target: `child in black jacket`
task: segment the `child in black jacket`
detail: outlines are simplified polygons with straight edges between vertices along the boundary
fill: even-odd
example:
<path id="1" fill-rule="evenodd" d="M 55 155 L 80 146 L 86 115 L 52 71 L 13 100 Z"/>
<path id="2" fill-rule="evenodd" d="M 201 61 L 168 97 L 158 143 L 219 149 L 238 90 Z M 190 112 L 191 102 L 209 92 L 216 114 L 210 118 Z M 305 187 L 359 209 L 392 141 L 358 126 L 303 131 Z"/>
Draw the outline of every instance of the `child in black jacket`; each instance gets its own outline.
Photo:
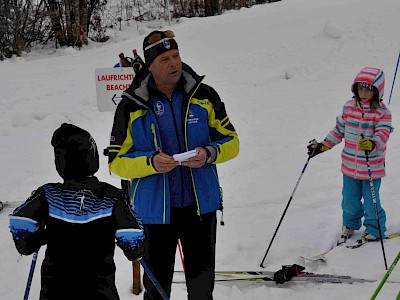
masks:
<path id="1" fill-rule="evenodd" d="M 129 196 L 119 189 L 107 183 L 101 182 L 94 176 L 99 167 L 99 156 L 95 142 L 88 132 L 71 124 L 63 124 L 54 132 L 51 143 L 54 148 L 56 169 L 65 182 L 61 183 L 48 183 L 35 190 L 25 203 L 16 209 L 10 216 L 10 229 L 18 252 L 24 255 L 30 255 L 46 243 L 47 247 L 41 270 L 41 283 L 40 300 L 80 299 L 115 300 L 119 299 L 115 283 L 115 266 L 113 257 L 116 242 L 129 260 L 141 258 L 143 254 L 144 233 L 141 221 L 132 209 Z"/>

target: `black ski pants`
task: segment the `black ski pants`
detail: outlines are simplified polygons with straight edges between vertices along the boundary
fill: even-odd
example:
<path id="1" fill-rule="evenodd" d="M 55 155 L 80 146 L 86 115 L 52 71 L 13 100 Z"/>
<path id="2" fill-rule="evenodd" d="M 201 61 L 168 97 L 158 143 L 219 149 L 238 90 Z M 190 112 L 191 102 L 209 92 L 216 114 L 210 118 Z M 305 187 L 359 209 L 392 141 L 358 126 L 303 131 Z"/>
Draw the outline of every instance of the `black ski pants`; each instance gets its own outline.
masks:
<path id="1" fill-rule="evenodd" d="M 213 300 L 212 294 L 214 287 L 215 265 L 216 223 L 216 212 L 205 214 L 199 217 L 196 212 L 196 205 L 183 208 L 171 208 L 171 224 L 165 225 L 153 224 L 145 225 L 145 260 L 154 275 L 168 296 L 170 296 L 174 269 L 177 245 L 178 239 L 180 239 L 183 251 L 188 300 Z M 145 289 L 144 300 L 157 300 L 162 299 L 161 295 L 145 273 L 143 280 Z"/>

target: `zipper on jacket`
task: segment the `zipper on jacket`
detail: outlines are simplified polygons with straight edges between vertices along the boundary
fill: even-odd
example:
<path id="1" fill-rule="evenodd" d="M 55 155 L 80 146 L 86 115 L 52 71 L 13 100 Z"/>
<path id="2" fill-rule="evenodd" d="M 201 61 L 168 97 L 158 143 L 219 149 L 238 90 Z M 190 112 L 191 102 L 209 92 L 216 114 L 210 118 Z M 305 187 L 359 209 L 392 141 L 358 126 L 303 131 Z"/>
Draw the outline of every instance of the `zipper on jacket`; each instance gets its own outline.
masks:
<path id="1" fill-rule="evenodd" d="M 154 146 L 155 144 L 155 150 L 158 151 L 159 149 L 158 143 L 157 140 L 155 126 L 153 122 L 151 125 L 151 130 L 153 138 Z"/>
<path id="2" fill-rule="evenodd" d="M 204 79 L 204 76 L 199 83 L 192 89 L 193 90 L 186 94 L 188 94 L 191 92 L 190 96 L 189 96 L 185 114 L 184 114 L 182 119 L 184 123 L 184 130 L 183 135 L 184 135 L 186 151 L 189 151 L 188 147 L 187 138 L 187 117 L 189 112 L 190 102 L 195 93 L 198 89 L 200 85 Z"/>
<path id="3" fill-rule="evenodd" d="M 166 224 L 166 201 L 167 203 L 166 194 L 166 173 L 164 173 L 163 176 L 164 189 L 163 194 L 164 205 L 163 216 L 163 224 Z"/>
<path id="4" fill-rule="evenodd" d="M 163 177 L 163 206 L 162 223 L 165 224 L 166 224 L 166 175 L 164 172 Z M 154 123 L 151 123 L 151 129 L 154 143 L 156 151 L 158 151 L 161 149 L 159 145 L 158 145 L 156 132 L 155 125 Z"/>
<path id="5" fill-rule="evenodd" d="M 174 123 L 175 133 L 177 138 L 179 150 L 180 153 L 184 151 L 182 149 L 181 147 L 181 143 L 179 134 L 178 125 L 176 119 L 175 113 L 172 102 L 172 97 L 170 100 L 168 97 L 168 103 L 169 103 L 172 114 L 173 121 Z M 183 166 L 179 166 L 181 174 L 180 178 L 181 184 L 181 208 L 185 207 L 184 206 L 184 198 L 183 200 L 184 194 L 184 177 Z"/>
<path id="6" fill-rule="evenodd" d="M 184 115 L 182 119 L 183 121 L 183 131 L 185 142 L 185 147 L 186 151 L 189 151 L 187 139 L 187 118 L 189 111 L 190 104 L 190 100 L 193 96 L 200 84 L 196 87 L 196 88 L 192 95 L 189 97 L 188 102 L 186 109 L 186 113 Z M 197 208 L 197 214 L 199 218 L 200 221 L 202 221 L 200 210 L 200 206 L 197 195 L 196 187 L 193 174 L 191 168 L 189 168 L 191 179 L 192 183 L 193 195 L 194 196 Z"/>
<path id="7" fill-rule="evenodd" d="M 170 99 L 168 99 L 168 103 L 169 103 L 172 114 L 174 124 L 175 132 L 177 139 L 180 153 L 181 152 L 183 152 L 181 147 L 181 143 L 179 135 L 178 126 L 177 122 L 176 121 L 175 112 L 172 103 L 172 98 Z"/>
<path id="8" fill-rule="evenodd" d="M 200 221 L 202 221 L 200 210 L 200 206 L 197 195 L 197 191 L 195 185 L 194 177 L 191 169 L 190 168 L 190 173 L 192 181 L 193 189 L 193 191 L 197 207 L 197 214 L 199 218 Z"/>
<path id="9" fill-rule="evenodd" d="M 184 135 L 186 151 L 189 151 L 188 147 L 187 134 L 187 117 L 189 112 L 190 102 L 195 93 L 204 79 L 204 76 L 201 80 L 193 90 L 188 99 L 187 104 L 186 112 L 184 116 L 182 119 L 184 123 L 184 131 L 183 135 Z M 197 195 L 197 193 L 194 178 L 191 168 L 190 169 L 190 175 L 191 175 L 193 191 L 197 207 L 197 214 L 199 217 L 200 221 L 202 221 L 200 208 L 200 204 Z"/>
<path id="10" fill-rule="evenodd" d="M 355 178 L 357 178 L 358 170 L 358 155 L 359 149 L 358 142 L 361 132 L 361 128 L 362 124 L 364 121 L 364 109 L 362 105 L 360 103 L 361 111 L 362 109 L 361 115 L 361 119 L 358 127 L 358 131 L 356 144 L 355 163 Z"/>
<path id="11" fill-rule="evenodd" d="M 135 185 L 132 192 L 131 197 L 131 204 L 133 210 L 134 207 L 134 201 L 136 193 L 140 180 L 139 178 Z"/>

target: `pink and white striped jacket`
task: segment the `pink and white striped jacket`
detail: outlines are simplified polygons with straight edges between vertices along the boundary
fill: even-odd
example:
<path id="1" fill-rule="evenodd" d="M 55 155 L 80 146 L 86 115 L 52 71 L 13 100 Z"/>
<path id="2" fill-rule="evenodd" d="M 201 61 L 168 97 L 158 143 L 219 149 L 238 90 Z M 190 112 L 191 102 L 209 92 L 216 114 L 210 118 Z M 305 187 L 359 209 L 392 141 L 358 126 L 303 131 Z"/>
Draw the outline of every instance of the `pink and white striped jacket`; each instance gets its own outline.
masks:
<path id="1" fill-rule="evenodd" d="M 376 110 L 371 109 L 369 103 L 365 104 L 361 103 L 354 98 L 345 103 L 342 114 L 336 118 L 336 125 L 325 138 L 323 144 L 331 148 L 340 143 L 344 137 L 345 143 L 342 153 L 342 163 L 341 170 L 344 175 L 355 179 L 364 180 L 368 180 L 369 178 L 365 155 L 365 151 L 359 148 L 358 143 L 362 135 L 375 143 L 375 147 L 369 154 L 372 178 L 377 179 L 385 176 L 385 159 L 386 147 L 390 134 L 393 130 L 391 123 L 392 117 L 388 108 L 381 102 Z M 353 94 L 355 88 L 354 84 L 360 82 L 366 82 L 378 88 L 380 99 L 383 95 L 384 81 L 384 75 L 382 71 L 378 69 L 368 67 L 363 69 L 356 77 L 352 86 Z"/>

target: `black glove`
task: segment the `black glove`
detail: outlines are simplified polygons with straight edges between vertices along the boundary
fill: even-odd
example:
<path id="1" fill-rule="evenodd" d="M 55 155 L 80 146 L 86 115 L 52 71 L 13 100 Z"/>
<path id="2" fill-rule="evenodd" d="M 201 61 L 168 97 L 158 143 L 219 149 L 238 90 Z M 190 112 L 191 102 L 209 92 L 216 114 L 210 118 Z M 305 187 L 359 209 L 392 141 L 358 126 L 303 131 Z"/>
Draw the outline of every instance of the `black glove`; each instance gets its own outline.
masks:
<path id="1" fill-rule="evenodd" d="M 278 284 L 282 284 L 285 282 L 289 281 L 295 276 L 296 276 L 305 269 L 305 267 L 295 264 L 291 265 L 286 265 L 282 266 L 282 269 L 278 271 L 274 274 L 274 281 Z"/>
<path id="2" fill-rule="evenodd" d="M 145 252 L 145 248 L 143 244 L 142 246 L 136 247 L 132 249 L 128 250 L 125 250 L 124 252 L 127 258 L 132 261 L 132 260 L 139 259 L 143 257 Z"/>
<path id="3" fill-rule="evenodd" d="M 44 228 L 39 228 L 39 229 L 32 233 L 22 238 L 20 238 L 16 240 L 14 238 L 14 242 L 17 250 L 21 255 L 30 255 L 38 250 L 41 246 L 46 244 L 47 242 L 47 232 Z"/>
<path id="4" fill-rule="evenodd" d="M 318 143 L 314 142 L 316 143 L 311 143 L 307 146 L 308 152 L 309 157 L 311 158 L 330 149 L 330 148 L 326 146 L 321 143 Z"/>

